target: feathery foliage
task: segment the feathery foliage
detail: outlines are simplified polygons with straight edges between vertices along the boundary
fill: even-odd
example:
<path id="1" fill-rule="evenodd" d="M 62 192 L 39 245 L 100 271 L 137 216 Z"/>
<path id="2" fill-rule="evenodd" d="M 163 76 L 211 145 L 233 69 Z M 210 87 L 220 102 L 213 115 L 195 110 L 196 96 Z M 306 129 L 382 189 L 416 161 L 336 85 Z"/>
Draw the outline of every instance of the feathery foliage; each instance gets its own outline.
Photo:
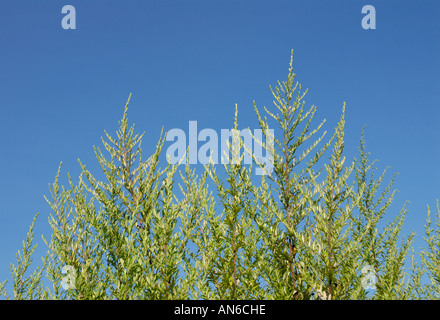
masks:
<path id="1" fill-rule="evenodd" d="M 30 273 L 31 257 L 36 247 L 33 243 L 35 216 L 21 251 L 17 255 L 17 265 L 11 265 L 13 298 L 6 293 L 6 281 L 0 284 L 0 294 L 9 299 L 319 299 L 438 299 L 440 295 L 440 210 L 438 202 L 436 221 L 433 225 L 429 206 L 426 228 L 427 249 L 421 250 L 419 263 L 411 246 L 415 236 L 402 237 L 401 232 L 407 210 L 403 207 L 387 225 L 384 220 L 395 196 L 394 177 L 385 185 L 386 168 L 379 177 L 366 149 L 362 130 L 358 157 L 349 162 L 344 152 L 345 103 L 333 135 L 324 142 L 327 132 L 322 130 L 325 120 L 313 127 L 316 106 L 305 108 L 305 92 L 295 80 L 292 51 L 287 80 L 270 89 L 274 99 L 272 108 L 264 107 L 265 117 L 254 102 L 254 109 L 266 143 L 253 136 L 253 142 L 261 145 L 273 160 L 273 170 L 269 172 L 266 164 L 252 154 L 254 164 L 249 167 L 244 166 L 244 153 L 233 163 L 217 168 L 211 163 L 205 165 L 201 176 L 187 162 L 179 171 L 179 164 L 160 167 L 159 160 L 165 141 L 163 130 L 153 153 L 144 160 L 141 145 L 143 134 L 136 134 L 134 125 L 129 126 L 127 116 L 129 97 L 115 137 L 106 132 L 102 142 L 106 154 L 98 147 L 93 148 L 105 179 L 100 181 L 79 161 L 82 171 L 76 184 L 68 175 L 69 187 L 59 186 L 60 166 L 50 189 L 51 197 L 47 200 L 52 210 L 48 220 L 52 231 L 49 239 L 42 237 L 48 249 L 41 266 Z M 233 155 L 243 150 L 249 152 L 241 139 L 239 144 L 227 145 Z M 268 174 L 257 177 L 252 177 L 252 166 L 256 166 Z M 236 106 L 232 132 L 238 132 L 238 110 Z M 430 283 L 423 283 L 422 278 L 426 273 Z M 279 134 L 275 137 L 270 128 L 277 128 Z M 409 272 L 404 268 L 409 261 L 411 265 Z M 220 168 L 225 178 L 216 171 Z"/>

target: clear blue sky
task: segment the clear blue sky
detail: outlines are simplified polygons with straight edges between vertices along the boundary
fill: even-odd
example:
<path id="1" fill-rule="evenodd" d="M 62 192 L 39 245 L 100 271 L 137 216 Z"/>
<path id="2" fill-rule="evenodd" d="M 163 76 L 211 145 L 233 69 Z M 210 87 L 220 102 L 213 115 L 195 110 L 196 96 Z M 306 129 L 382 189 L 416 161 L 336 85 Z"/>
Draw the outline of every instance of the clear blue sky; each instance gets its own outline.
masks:
<path id="1" fill-rule="evenodd" d="M 332 132 L 339 118 L 343 102 L 347 102 L 346 148 L 349 159 L 356 155 L 362 125 L 366 125 L 365 138 L 371 157 L 379 159 L 378 167 L 392 166 L 390 172 L 399 172 L 395 187 L 399 190 L 389 218 L 394 217 L 407 199 L 411 201 L 404 232 L 417 232 L 416 250 L 422 243 L 427 204 L 433 206 L 440 195 L 440 124 L 439 1 L 371 0 L 305 1 L 287 0 L 195 1 L 191 0 L 43 1 L 0 0 L 0 202 L 0 281 L 10 277 L 9 268 L 36 212 L 41 212 L 36 228 L 39 247 L 35 259 L 46 251 L 41 235 L 50 233 L 47 221 L 50 210 L 42 195 L 49 195 L 48 184 L 54 179 L 59 163 L 63 160 L 62 183 L 69 171 L 75 180 L 80 171 L 77 159 L 81 159 L 95 173 L 98 169 L 92 146 L 99 145 L 103 131 L 115 132 L 129 93 L 133 93 L 129 111 L 129 120 L 136 123 L 137 130 L 146 134 L 143 144 L 144 153 L 152 153 L 162 127 L 187 129 L 189 120 L 197 120 L 199 128 L 227 129 L 231 126 L 235 103 L 239 106 L 239 126 L 256 128 L 257 123 L 252 104 L 271 106 L 272 100 L 268 86 L 286 78 L 291 49 L 294 49 L 294 66 L 298 81 L 308 90 L 307 105 L 315 104 L 318 108 L 316 119 L 328 119 L 324 129 Z M 361 8 L 368 3 L 375 6 L 377 15 L 376 30 L 363 30 Z M 68 4 L 76 6 L 77 30 L 63 30 L 61 8 Z"/>

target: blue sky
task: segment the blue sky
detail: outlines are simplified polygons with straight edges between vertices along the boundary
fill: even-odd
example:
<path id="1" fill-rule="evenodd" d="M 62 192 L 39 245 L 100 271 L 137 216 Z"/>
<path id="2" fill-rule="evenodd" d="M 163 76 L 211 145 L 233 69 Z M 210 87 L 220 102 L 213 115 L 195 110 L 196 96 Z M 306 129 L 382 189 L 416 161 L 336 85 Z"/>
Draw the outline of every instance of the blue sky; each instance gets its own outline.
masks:
<path id="1" fill-rule="evenodd" d="M 104 132 L 114 133 L 129 94 L 133 93 L 129 109 L 129 121 L 135 122 L 137 130 L 146 133 L 143 143 L 144 154 L 152 153 L 163 125 L 166 130 L 178 128 L 188 131 L 188 121 L 197 120 L 199 128 L 230 128 L 236 102 L 239 108 L 239 127 L 258 128 L 252 102 L 270 107 L 273 101 L 268 87 L 287 77 L 290 49 L 294 49 L 294 69 L 298 80 L 309 92 L 306 97 L 307 106 L 317 105 L 316 120 L 327 119 L 325 129 L 332 133 L 340 116 L 343 102 L 347 103 L 346 126 L 346 149 L 348 158 L 355 157 L 362 126 L 366 125 L 365 140 L 372 159 L 379 159 L 378 170 L 391 166 L 390 173 L 399 172 L 395 185 L 399 191 L 388 217 L 393 218 L 408 199 L 409 214 L 403 232 L 417 232 L 416 249 L 422 245 L 427 203 L 433 207 L 440 196 L 439 144 L 440 138 L 440 99 L 439 64 L 440 5 L 438 1 L 375 1 L 371 0 L 307 1 L 261 1 L 253 0 L 227 1 L 164 0 L 158 1 L 50 1 L 0 0 L 0 176 L 0 281 L 10 277 L 9 268 L 36 212 L 41 212 L 35 229 L 39 247 L 35 259 L 46 251 L 40 234 L 50 235 L 47 218 L 51 210 L 42 195 L 49 195 L 48 185 L 54 179 L 59 163 L 63 160 L 62 183 L 68 171 L 76 179 L 80 171 L 78 157 L 92 171 L 99 172 L 92 146 L 99 146 Z M 366 4 L 375 5 L 377 17 L 376 30 L 363 30 L 361 8 Z M 63 30 L 61 8 L 68 4 L 76 6 L 76 30 Z"/>

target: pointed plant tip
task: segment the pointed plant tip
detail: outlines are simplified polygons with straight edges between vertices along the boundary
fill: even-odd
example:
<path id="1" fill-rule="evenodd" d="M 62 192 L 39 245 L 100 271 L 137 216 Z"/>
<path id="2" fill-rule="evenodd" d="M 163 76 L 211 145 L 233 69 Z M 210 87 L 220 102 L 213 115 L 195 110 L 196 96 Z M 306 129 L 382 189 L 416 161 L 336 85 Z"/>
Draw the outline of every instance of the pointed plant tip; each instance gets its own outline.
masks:
<path id="1" fill-rule="evenodd" d="M 126 117 L 127 112 L 128 108 L 128 105 L 130 101 L 132 94 L 133 93 L 130 93 L 128 98 L 126 102 L 126 104 L 124 110 L 124 114 L 123 119 L 127 118 Z"/>

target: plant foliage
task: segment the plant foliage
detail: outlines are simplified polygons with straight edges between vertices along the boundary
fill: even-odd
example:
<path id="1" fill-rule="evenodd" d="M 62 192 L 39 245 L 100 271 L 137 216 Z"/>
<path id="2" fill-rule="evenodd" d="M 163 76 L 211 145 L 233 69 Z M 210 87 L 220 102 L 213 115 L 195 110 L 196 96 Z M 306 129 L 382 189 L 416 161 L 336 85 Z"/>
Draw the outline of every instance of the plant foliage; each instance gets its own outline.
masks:
<path id="1" fill-rule="evenodd" d="M 156 149 L 149 157 L 144 158 L 141 146 L 143 134 L 136 134 L 134 125 L 129 126 L 127 118 L 128 100 L 115 137 L 106 132 L 102 142 L 105 151 L 95 147 L 95 154 L 105 179 L 99 180 L 80 162 L 82 171 L 76 184 L 68 175 L 69 186 L 59 186 L 60 167 L 50 188 L 51 197 L 47 200 L 52 210 L 48 220 L 53 234 L 43 239 L 48 249 L 41 266 L 31 273 L 29 269 L 35 247 L 33 243 L 35 216 L 21 251 L 17 255 L 17 265 L 11 264 L 13 296 L 7 295 L 6 282 L 0 283 L 0 292 L 7 299 L 314 299 L 438 299 L 440 295 L 440 210 L 438 202 L 434 224 L 429 206 L 426 228 L 427 249 L 421 250 L 419 263 L 411 246 L 415 235 L 401 237 L 401 231 L 407 211 L 405 207 L 387 224 L 385 218 L 394 198 L 394 175 L 388 183 L 384 183 L 387 168 L 379 177 L 366 149 L 362 130 L 358 156 L 349 162 L 344 152 L 345 103 L 339 121 L 331 137 L 325 142 L 326 132 L 321 132 L 325 121 L 314 125 L 315 105 L 305 109 L 305 93 L 295 80 L 292 52 L 287 79 L 270 88 L 274 101 L 273 108 L 264 108 L 265 116 L 254 102 L 255 113 L 265 141 L 274 141 L 274 147 L 253 137 L 273 158 L 273 171 L 259 177 L 251 176 L 252 168 L 243 164 L 244 153 L 237 163 L 215 167 L 212 163 L 205 165 L 202 175 L 188 164 L 158 166 L 165 140 L 162 129 Z M 237 107 L 232 128 L 238 130 L 238 111 Z M 254 166 L 267 169 L 257 158 L 253 157 Z M 230 150 L 236 152 L 247 147 L 229 145 Z M 279 133 L 276 138 L 268 129 L 274 127 Z M 422 277 L 427 275 L 429 282 L 422 284 Z M 412 268 L 404 269 L 409 260 Z"/>

